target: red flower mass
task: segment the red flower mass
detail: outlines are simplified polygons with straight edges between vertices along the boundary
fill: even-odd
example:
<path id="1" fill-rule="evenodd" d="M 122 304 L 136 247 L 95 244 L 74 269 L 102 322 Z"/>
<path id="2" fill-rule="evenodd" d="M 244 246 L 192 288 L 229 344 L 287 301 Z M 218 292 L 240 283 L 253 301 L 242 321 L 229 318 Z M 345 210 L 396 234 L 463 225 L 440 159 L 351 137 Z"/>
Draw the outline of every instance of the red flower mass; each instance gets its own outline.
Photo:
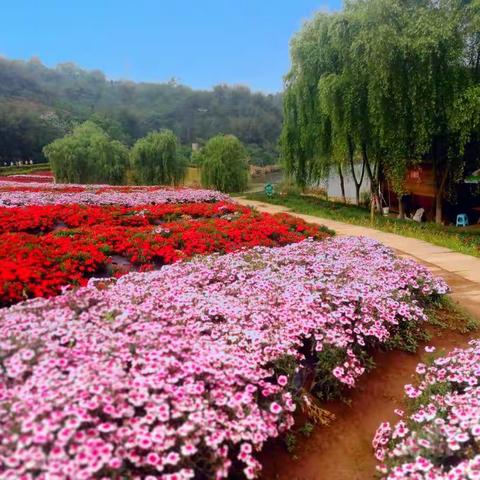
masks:
<path id="1" fill-rule="evenodd" d="M 226 253 L 253 246 L 279 246 L 300 241 L 306 237 L 323 238 L 330 234 L 320 227 L 310 225 L 297 218 L 284 214 L 272 215 L 256 212 L 248 208 L 228 202 L 200 203 L 148 205 L 132 207 L 121 206 L 59 205 L 0 208 L 0 306 L 9 305 L 27 298 L 52 296 L 62 292 L 62 287 L 86 284 L 91 276 L 119 276 L 133 270 L 150 270 L 201 254 Z"/>

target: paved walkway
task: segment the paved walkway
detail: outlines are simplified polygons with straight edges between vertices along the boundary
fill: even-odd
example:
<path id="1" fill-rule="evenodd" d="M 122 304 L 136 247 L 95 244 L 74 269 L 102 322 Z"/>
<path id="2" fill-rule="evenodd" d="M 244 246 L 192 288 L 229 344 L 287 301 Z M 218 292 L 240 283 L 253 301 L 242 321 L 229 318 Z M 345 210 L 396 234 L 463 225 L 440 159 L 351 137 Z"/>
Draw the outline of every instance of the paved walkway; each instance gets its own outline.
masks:
<path id="1" fill-rule="evenodd" d="M 424 264 L 435 274 L 444 278 L 452 288 L 452 297 L 471 313 L 480 318 L 480 258 L 455 252 L 449 249 L 431 244 L 425 241 L 385 232 L 371 228 L 359 226 L 314 216 L 301 214 L 292 211 L 287 207 L 251 200 L 241 197 L 236 199 L 240 204 L 253 206 L 259 210 L 270 213 L 287 212 L 303 219 L 307 222 L 321 224 L 333 230 L 339 235 L 363 236 L 377 240 L 398 251 L 400 255 L 414 258 Z"/>

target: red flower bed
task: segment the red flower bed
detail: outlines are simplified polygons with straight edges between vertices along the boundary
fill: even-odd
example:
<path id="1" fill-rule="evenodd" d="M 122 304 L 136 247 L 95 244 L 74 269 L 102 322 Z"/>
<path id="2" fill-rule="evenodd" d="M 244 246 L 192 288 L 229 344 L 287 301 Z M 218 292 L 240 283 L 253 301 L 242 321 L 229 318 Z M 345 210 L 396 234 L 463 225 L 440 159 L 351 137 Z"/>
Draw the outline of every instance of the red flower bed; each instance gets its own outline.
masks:
<path id="1" fill-rule="evenodd" d="M 0 174 L 0 181 L 4 182 L 27 183 L 35 182 L 36 183 L 54 183 L 54 178 L 51 172 L 47 171 L 40 171 L 30 174 L 20 174 L 1 176 Z"/>
<path id="2" fill-rule="evenodd" d="M 297 218 L 284 214 L 270 215 L 253 211 L 248 208 L 226 202 L 211 203 L 169 204 L 131 207 L 119 206 L 58 205 L 9 208 L 0 208 L 0 305 L 8 305 L 26 298 L 42 296 L 47 297 L 60 293 L 63 287 L 70 285 L 84 285 L 91 276 L 119 276 L 133 270 L 151 270 L 198 254 L 225 253 L 252 246 L 278 246 L 300 241 L 307 237 L 323 238 L 330 235 L 321 228 L 310 225 Z"/>
<path id="3" fill-rule="evenodd" d="M 14 192 L 43 193 L 49 193 L 53 194 L 64 193 L 78 193 L 83 192 L 86 190 L 84 187 L 74 186 L 67 186 L 59 188 L 55 188 L 52 183 L 52 186 L 49 185 L 45 187 L 41 186 L 32 186 L 32 180 L 25 181 L 25 185 L 15 185 L 17 183 L 24 183 L 17 180 L 17 179 L 6 177 L 0 177 L 0 192 Z M 14 183 L 14 185 L 10 185 L 9 186 L 8 182 Z M 37 184 L 42 182 L 34 182 L 33 185 Z M 4 186 L 1 184 L 5 182 Z"/>
<path id="4" fill-rule="evenodd" d="M 156 225 L 162 222 L 181 219 L 218 217 L 227 214 L 252 212 L 249 208 L 227 202 L 218 202 L 216 203 L 163 204 L 129 207 L 120 205 L 96 206 L 72 204 L 22 207 L 0 208 L 0 233 L 13 232 L 22 232 L 35 233 L 51 231 L 59 227 L 75 228 L 88 226 L 101 225 L 105 227 L 122 226 L 138 227 L 143 226 Z"/>

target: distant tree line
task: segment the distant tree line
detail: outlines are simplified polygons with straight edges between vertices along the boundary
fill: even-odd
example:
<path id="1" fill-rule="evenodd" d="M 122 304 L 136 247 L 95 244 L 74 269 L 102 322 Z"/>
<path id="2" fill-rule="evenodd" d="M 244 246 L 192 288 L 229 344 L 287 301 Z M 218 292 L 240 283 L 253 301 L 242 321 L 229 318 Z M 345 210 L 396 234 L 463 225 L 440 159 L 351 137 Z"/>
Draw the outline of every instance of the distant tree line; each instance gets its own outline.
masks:
<path id="1" fill-rule="evenodd" d="M 42 149 L 48 143 L 69 133 L 79 124 L 97 115 L 97 123 L 101 124 L 103 119 L 107 119 L 109 135 L 129 146 L 151 131 L 170 129 L 178 138 L 181 146 L 189 146 L 193 143 L 204 144 L 206 140 L 221 132 L 234 135 L 240 139 L 247 149 L 252 163 L 261 165 L 275 163 L 278 155 L 277 146 L 282 120 L 282 102 L 280 94 L 272 95 L 251 92 L 247 87 L 219 85 L 209 91 L 195 90 L 172 81 L 159 84 L 107 80 L 103 72 L 83 70 L 71 63 L 60 64 L 55 68 L 47 68 L 36 57 L 28 61 L 11 61 L 0 57 L 0 163 L 21 160 L 33 160 L 37 162 L 43 159 Z"/>
<path id="2" fill-rule="evenodd" d="M 442 220 L 442 200 L 465 172 L 470 173 L 479 167 L 480 145 L 480 0 L 364 0 L 346 2 L 343 10 L 335 13 L 318 13 L 293 39 L 291 45 L 291 69 L 285 80 L 284 105 L 284 122 L 281 140 L 282 156 L 289 172 L 301 187 L 323 178 L 331 168 L 337 169 L 341 180 L 345 171 L 351 171 L 357 186 L 357 203 L 359 199 L 361 175 L 355 175 L 355 165 L 360 164 L 372 187 L 372 196 L 379 209 L 378 190 L 379 181 L 386 178 L 392 183 L 399 199 L 399 210 L 403 212 L 404 181 L 407 170 L 420 161 L 430 162 L 433 167 L 437 222 Z"/>
<path id="3" fill-rule="evenodd" d="M 104 184 L 175 185 L 181 184 L 185 176 L 188 163 L 184 154 L 180 148 L 178 138 L 171 130 L 154 131 L 137 141 L 130 149 L 115 136 L 115 125 L 94 117 L 74 128 L 71 133 L 45 146 L 43 152 L 49 163 L 57 181 L 67 183 Z M 211 138 L 202 149 L 197 152 L 197 164 L 201 172 L 201 181 L 204 186 L 226 192 L 241 192 L 247 188 L 249 171 L 248 162 L 249 158 L 247 150 L 236 136 L 219 134 Z"/>

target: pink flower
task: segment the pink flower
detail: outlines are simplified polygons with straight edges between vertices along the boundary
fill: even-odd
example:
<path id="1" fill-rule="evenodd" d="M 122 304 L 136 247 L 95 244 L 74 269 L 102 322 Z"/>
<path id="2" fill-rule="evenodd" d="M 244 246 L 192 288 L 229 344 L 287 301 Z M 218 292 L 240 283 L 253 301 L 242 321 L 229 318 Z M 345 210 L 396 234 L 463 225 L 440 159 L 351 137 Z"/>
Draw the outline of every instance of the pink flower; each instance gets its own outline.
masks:
<path id="1" fill-rule="evenodd" d="M 148 464 L 155 466 L 159 464 L 161 460 L 159 455 L 153 452 L 151 452 L 147 455 L 146 459 Z"/>
<path id="2" fill-rule="evenodd" d="M 275 414 L 279 414 L 282 410 L 282 407 L 277 403 L 276 402 L 272 402 L 270 405 L 270 411 Z"/>
<path id="3" fill-rule="evenodd" d="M 197 449 L 194 444 L 188 443 L 181 447 L 181 452 L 183 456 L 190 456 L 196 453 L 197 451 Z"/>

